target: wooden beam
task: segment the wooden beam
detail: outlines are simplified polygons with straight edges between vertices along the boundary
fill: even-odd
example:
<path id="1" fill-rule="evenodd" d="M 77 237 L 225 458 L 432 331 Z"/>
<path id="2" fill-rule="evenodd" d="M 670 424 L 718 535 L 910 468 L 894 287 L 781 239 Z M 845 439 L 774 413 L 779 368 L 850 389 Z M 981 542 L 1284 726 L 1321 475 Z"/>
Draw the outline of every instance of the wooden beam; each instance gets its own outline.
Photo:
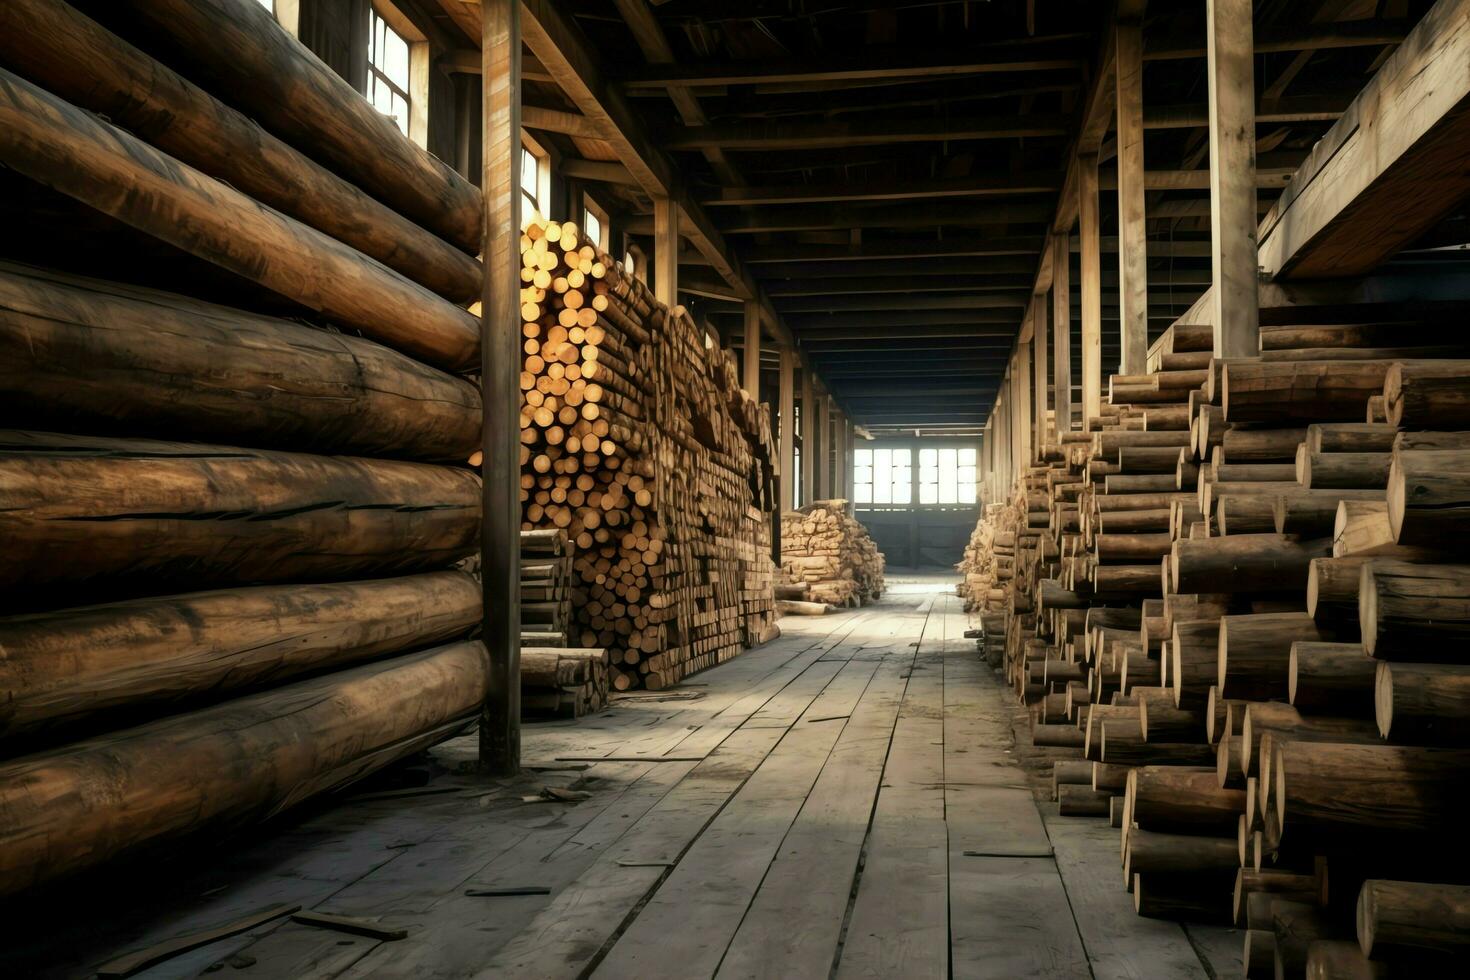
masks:
<path id="1" fill-rule="evenodd" d="M 666 197 L 656 197 L 654 203 L 654 284 L 655 298 L 670 308 L 678 303 L 678 262 L 680 210 L 677 203 Z"/>
<path id="2" fill-rule="evenodd" d="M 815 388 L 812 370 L 803 370 L 800 418 L 801 422 L 801 483 L 800 504 L 804 506 L 815 499 L 816 423 Z"/>
<path id="3" fill-rule="evenodd" d="M 918 311 L 910 309 L 903 310 L 875 311 L 861 309 L 855 312 L 799 314 L 789 316 L 789 322 L 798 334 L 805 336 L 811 332 L 832 328 L 861 328 L 872 327 L 886 329 L 921 327 L 945 325 L 960 325 L 974 327 L 1004 324 L 1014 333 L 1016 315 L 1008 309 L 994 310 L 938 310 Z"/>
<path id="4" fill-rule="evenodd" d="M 968 257 L 917 259 L 889 259 L 878 265 L 865 259 L 770 263 L 760 264 L 758 273 L 773 293 L 787 279 L 793 285 L 845 281 L 858 288 L 875 281 L 919 281 L 918 288 L 930 288 L 949 278 L 995 280 L 1005 276 L 1020 276 L 1029 282 L 1029 276 L 1034 270 L 1034 262 L 1026 256 L 989 256 L 982 263 Z"/>
<path id="5" fill-rule="evenodd" d="M 906 240 L 853 244 L 790 243 L 777 245 L 755 245 L 744 250 L 745 260 L 750 263 L 885 260 L 897 258 L 943 258 L 1033 255 L 1042 240 L 1041 235 L 984 237 L 975 236 L 940 239 Z"/>
<path id="6" fill-rule="evenodd" d="M 623 164 L 616 162 L 595 161 L 571 158 L 561 160 L 557 168 L 558 173 L 565 178 L 623 185 L 637 186 L 638 182 Z"/>
<path id="7" fill-rule="evenodd" d="M 991 338 L 1008 343 L 1016 334 L 1012 323 L 984 324 L 953 324 L 894 326 L 855 326 L 847 323 L 845 318 L 837 318 L 830 328 L 813 327 L 800 329 L 799 334 L 804 346 L 810 346 L 828 341 L 891 341 L 899 344 L 917 340 L 945 338 L 965 338 L 972 339 Z"/>
<path id="8" fill-rule="evenodd" d="M 1470 195 L 1470 14 L 1468 0 L 1442 0 L 1431 8 L 1402 45 L 1389 57 L 1340 120 L 1321 139 L 1260 226 L 1260 269 L 1268 277 L 1310 278 L 1364 274 L 1419 236 Z"/>
<path id="9" fill-rule="evenodd" d="M 688 150 L 718 147 L 726 149 L 767 151 L 833 148 L 916 142 L 1028 138 L 1066 135 L 1068 130 L 1066 117 L 1037 114 L 934 119 L 918 118 L 878 119 L 864 118 L 792 122 L 775 120 L 748 122 L 669 130 L 660 144 L 667 149 Z"/>
<path id="10" fill-rule="evenodd" d="M 1101 298 L 1100 251 L 1097 245 L 1099 228 L 1097 177 L 1097 157 L 1092 154 L 1078 157 L 1079 235 L 1082 245 L 1080 277 L 1081 283 L 1082 431 L 1091 431 L 1091 419 L 1100 415 L 1101 395 Z"/>
<path id="11" fill-rule="evenodd" d="M 1336 23 L 1281 26 L 1262 31 L 1254 40 L 1255 54 L 1362 47 L 1379 47 L 1396 44 L 1404 40 L 1413 25 L 1405 20 L 1368 20 Z M 1195 36 L 1185 37 L 1161 36 L 1153 39 L 1145 46 L 1144 61 L 1208 58 L 1208 44 L 1202 47 Z"/>
<path id="12" fill-rule="evenodd" d="M 555 133 L 589 139 L 603 139 L 603 126 L 593 120 L 578 114 L 524 104 L 521 108 L 522 125 L 528 129 Z"/>
<path id="13" fill-rule="evenodd" d="M 918 278 L 899 275 L 888 275 L 797 278 L 785 281 L 771 280 L 767 290 L 774 299 L 793 296 L 848 295 L 882 293 L 911 293 L 1011 291 L 1026 289 L 1029 277 L 1012 273 L 997 275 L 955 275 Z M 977 268 L 972 261 L 968 267 Z"/>
<path id="14" fill-rule="evenodd" d="M 815 477 L 813 485 L 813 499 L 826 499 L 830 498 L 830 419 L 831 399 L 828 393 L 820 392 L 816 400 L 815 427 L 816 436 L 813 446 Z"/>
<path id="15" fill-rule="evenodd" d="M 1117 163 L 1119 242 L 1119 298 L 1121 339 L 1123 356 L 1120 371 L 1124 374 L 1144 373 L 1147 347 L 1147 227 L 1146 223 L 1142 80 L 1142 29 L 1138 21 L 1116 23 L 1114 30 L 1115 36 Z"/>
<path id="16" fill-rule="evenodd" d="M 1177 190 L 1209 190 L 1209 169 L 1193 170 L 1145 170 L 1143 183 L 1144 189 L 1150 191 Z M 1289 186 L 1298 169 L 1293 167 L 1258 167 L 1256 173 L 1257 188 L 1278 189 Z M 1118 171 L 1109 169 L 1101 172 L 1099 185 L 1101 190 L 1118 190 Z"/>
<path id="17" fill-rule="evenodd" d="M 1052 255 L 1051 276 L 1053 351 L 1053 375 L 1055 414 L 1055 427 L 1059 434 L 1072 431 L 1072 362 L 1070 350 L 1071 323 L 1070 268 L 1069 235 L 1053 235 L 1051 242 Z"/>
<path id="18" fill-rule="evenodd" d="M 1047 441 L 1048 393 L 1048 340 L 1049 328 L 1045 296 L 1033 296 L 1030 311 L 1032 322 L 1032 361 L 1034 376 L 1034 435 L 1033 445 L 1038 451 Z"/>
<path id="19" fill-rule="evenodd" d="M 653 66 L 635 71 L 622 83 L 628 91 L 663 89 L 673 87 L 715 87 L 781 83 L 858 82 L 1011 72 L 1077 70 L 1083 67 L 1072 40 L 1054 41 L 1044 37 L 1026 42 L 978 46 L 956 51 L 932 46 L 905 47 L 886 49 L 869 47 L 840 56 L 779 61 L 763 61 Z"/>
<path id="20" fill-rule="evenodd" d="M 520 280 L 521 41 L 519 0 L 486 0 L 482 5 L 482 181 L 484 208 L 484 288 L 482 298 L 481 374 L 483 387 L 481 539 L 483 606 L 482 636 L 490 655 L 485 700 L 478 727 L 480 765 L 495 775 L 514 775 L 520 766 L 520 575 L 518 562 L 520 521 L 520 458 L 515 426 L 520 410 L 519 366 L 522 358 L 518 303 Z"/>
<path id="21" fill-rule="evenodd" d="M 1338 119 L 1350 103 L 1348 97 L 1333 95 L 1321 96 L 1307 96 L 1279 99 L 1255 109 L 1254 122 L 1259 125 L 1283 123 L 1332 122 Z M 1158 105 L 1147 108 L 1143 114 L 1143 127 L 1148 130 L 1191 128 L 1203 128 L 1208 126 L 1208 105 Z"/>
<path id="22" fill-rule="evenodd" d="M 760 384 L 761 325 L 759 305 L 753 301 L 747 300 L 743 306 L 744 326 L 743 363 L 744 367 L 743 386 L 747 393 L 758 402 L 760 398 Z"/>
<path id="23" fill-rule="evenodd" d="M 779 432 L 779 456 L 777 467 L 781 513 L 790 511 L 795 507 L 793 494 L 796 476 L 794 465 L 794 374 L 796 360 L 795 353 L 790 346 L 783 346 L 780 351 L 778 424 Z"/>
<path id="24" fill-rule="evenodd" d="M 1257 297 L 1257 216 L 1255 186 L 1254 74 L 1252 0 L 1206 0 L 1211 178 L 1211 231 L 1214 313 L 1214 350 L 1216 357 L 1250 357 L 1259 354 L 1259 331 Z"/>
<path id="25" fill-rule="evenodd" d="M 1020 174 L 984 174 L 961 178 L 918 180 L 895 179 L 886 181 L 788 185 L 723 187 L 701 201 L 706 207 L 880 201 L 921 200 L 1054 193 L 1061 188 L 1062 174 L 1028 172 Z"/>
<path id="26" fill-rule="evenodd" d="M 725 235 L 850 229 L 855 228 L 906 228 L 1000 226 L 1044 223 L 1050 217 L 1051 205 L 1045 202 L 987 202 L 983 203 L 950 203 L 852 206 L 838 205 L 813 205 L 742 209 L 739 213 L 721 212 L 728 217 L 721 221 L 721 229 Z"/>
<path id="27" fill-rule="evenodd" d="M 982 309 L 1024 309 L 1029 294 L 1022 292 L 995 294 L 969 294 L 953 296 L 939 294 L 899 296 L 887 294 L 799 297 L 791 297 L 781 303 L 782 313 L 898 310 L 896 311 Z"/>

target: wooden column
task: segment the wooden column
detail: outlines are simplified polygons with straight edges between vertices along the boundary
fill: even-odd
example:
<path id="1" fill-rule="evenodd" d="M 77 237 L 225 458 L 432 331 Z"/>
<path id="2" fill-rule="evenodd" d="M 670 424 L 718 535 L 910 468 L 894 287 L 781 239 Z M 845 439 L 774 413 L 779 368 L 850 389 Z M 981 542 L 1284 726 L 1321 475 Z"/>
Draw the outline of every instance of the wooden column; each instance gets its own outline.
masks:
<path id="1" fill-rule="evenodd" d="M 802 374 L 801 417 L 801 491 L 799 495 L 799 505 L 805 505 L 816 499 L 815 493 L 816 425 L 815 390 L 812 373 L 804 364 Z"/>
<path id="2" fill-rule="evenodd" d="M 760 307 L 758 303 L 752 300 L 746 300 L 743 306 L 744 320 L 743 386 L 753 399 L 759 402 L 761 339 Z"/>
<path id="3" fill-rule="evenodd" d="M 816 436 L 814 453 L 815 477 L 813 488 L 813 500 L 829 499 L 830 495 L 830 397 L 825 391 L 817 395 L 815 419 Z"/>
<path id="4" fill-rule="evenodd" d="M 483 397 L 482 450 L 482 520 L 481 527 L 483 639 L 491 657 L 479 730 L 480 765 L 495 775 L 511 775 L 519 770 L 521 742 L 520 652 L 520 467 L 517 422 L 520 410 L 519 370 L 521 361 L 520 313 L 520 151 L 521 41 L 518 0 L 486 0 L 482 5 L 482 185 L 484 206 L 484 277 L 480 344 Z"/>
<path id="5" fill-rule="evenodd" d="M 1116 105 L 1119 236 L 1119 308 L 1121 351 L 1120 373 L 1130 375 L 1145 373 L 1148 341 L 1147 248 L 1146 238 L 1144 137 L 1142 95 L 1142 49 L 1141 26 L 1136 20 L 1115 25 Z"/>
<path id="6" fill-rule="evenodd" d="M 1065 232 L 1052 235 L 1052 288 L 1053 372 L 1055 427 L 1059 434 L 1072 431 L 1072 387 L 1070 341 L 1071 334 L 1070 321 L 1071 308 L 1070 289 L 1070 234 Z"/>
<path id="7" fill-rule="evenodd" d="M 1214 355 L 1227 358 L 1252 357 L 1259 353 L 1257 222 L 1255 195 L 1255 111 L 1252 0 L 1206 0 L 1209 109 L 1212 285 Z"/>
<path id="8" fill-rule="evenodd" d="M 1100 415 L 1101 377 L 1101 307 L 1100 234 L 1098 210 L 1098 160 L 1095 154 L 1078 156 L 1079 230 L 1081 246 L 1080 286 L 1081 290 L 1081 315 L 1083 431 L 1091 431 L 1092 419 Z"/>
<path id="9" fill-rule="evenodd" d="M 1048 329 L 1047 308 L 1043 297 L 1033 296 L 1030 305 L 1033 336 L 1034 410 L 1034 455 L 1038 457 L 1047 440 L 1048 384 Z"/>
<path id="10" fill-rule="evenodd" d="M 1034 416 L 1032 409 L 1032 390 L 1031 349 L 1029 344 L 1018 344 L 1015 356 L 1015 367 L 1013 373 L 1016 395 L 1016 407 L 1018 438 L 1018 450 L 1016 454 L 1016 463 L 1018 470 L 1029 465 L 1033 457 L 1033 434 L 1032 427 Z"/>
<path id="11" fill-rule="evenodd" d="M 782 513 L 792 510 L 794 506 L 794 490 L 797 474 L 795 466 L 794 385 L 795 351 L 789 347 L 782 347 L 780 351 L 780 362 L 778 402 L 780 509 Z"/>
<path id="12" fill-rule="evenodd" d="M 848 489 L 851 449 L 850 443 L 851 427 L 842 409 L 834 409 L 834 467 L 833 496 L 850 501 L 851 497 Z"/>
<path id="13" fill-rule="evenodd" d="M 654 287 L 655 299 L 671 308 L 678 304 L 677 289 L 679 234 L 679 208 L 677 203 L 667 198 L 659 197 L 654 199 Z"/>

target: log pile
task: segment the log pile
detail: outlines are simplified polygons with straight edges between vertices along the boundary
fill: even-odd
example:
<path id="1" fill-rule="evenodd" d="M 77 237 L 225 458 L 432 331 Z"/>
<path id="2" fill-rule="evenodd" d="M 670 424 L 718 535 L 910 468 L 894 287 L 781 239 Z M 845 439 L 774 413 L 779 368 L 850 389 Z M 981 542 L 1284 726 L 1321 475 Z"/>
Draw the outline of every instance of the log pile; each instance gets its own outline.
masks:
<path id="1" fill-rule="evenodd" d="M 610 659 L 607 650 L 596 648 L 567 648 L 526 646 L 521 647 L 522 714 L 527 718 L 543 717 L 573 719 L 601 710 L 607 705 L 610 689 Z"/>
<path id="2" fill-rule="evenodd" d="M 806 583 L 810 601 L 838 607 L 854 607 L 876 600 L 884 591 L 884 557 L 862 524 L 850 515 L 846 500 L 817 501 L 782 516 L 781 536 L 782 548 L 781 561 L 783 574 L 790 583 Z"/>
<path id="3" fill-rule="evenodd" d="M 454 565 L 474 552 L 480 531 L 480 480 L 466 463 L 480 443 L 481 392 L 461 371 L 478 367 L 479 319 L 461 304 L 479 292 L 480 191 L 405 137 L 252 0 L 90 5 L 97 22 L 61 0 L 20 0 L 0 6 L 0 162 L 20 187 L 0 282 L 0 532 L 0 691 L 0 893 L 9 894 L 201 832 L 215 838 L 359 778 L 462 730 L 481 711 L 489 655 L 471 635 L 481 621 L 480 586 Z M 129 254 L 164 255 L 150 287 L 30 264 L 29 233 L 56 223 L 39 201 L 69 199 L 102 215 L 119 278 L 143 268 Z"/>
<path id="4" fill-rule="evenodd" d="M 570 639 L 583 646 L 609 649 L 614 690 L 666 687 L 690 673 L 725 661 L 761 640 L 774 615 L 769 525 L 773 488 L 768 412 L 741 390 L 732 356 L 711 347 L 682 306 L 669 310 L 656 301 L 646 286 L 581 236 L 575 223 L 530 222 L 521 240 L 523 361 L 521 427 L 523 530 L 562 529 L 571 545 L 574 617 Z"/>
<path id="5" fill-rule="evenodd" d="M 565 535 L 559 528 L 537 531 L 522 531 L 520 537 L 521 642 L 523 647 L 569 647 L 572 625 L 571 580 L 572 561 Z"/>
<path id="6" fill-rule="evenodd" d="M 1463 461 L 1470 423 L 1461 407 L 1470 361 L 1450 359 L 1459 349 L 1428 331 L 1421 347 L 1383 345 L 1383 332 L 1364 326 L 1263 328 L 1261 356 L 1223 361 L 1209 357 L 1209 328 L 1174 326 L 1153 353 L 1150 375 L 1112 378 L 1109 400 L 1086 433 L 1070 433 L 1041 446 L 1036 464 L 1022 470 L 1002 513 L 985 515 L 999 600 L 985 604 L 983 650 L 1032 713 L 1034 744 L 1059 747 L 1053 782 L 1062 814 L 1108 816 L 1121 832 L 1122 881 L 1140 914 L 1235 924 L 1244 931 L 1243 965 L 1247 976 L 1377 976 L 1409 970 L 1462 968 L 1470 916 L 1470 865 L 1430 843 L 1455 825 L 1464 809 L 1463 773 L 1470 757 L 1470 668 L 1456 646 L 1470 624 L 1470 568 L 1455 550 L 1469 524 L 1470 474 Z"/>
<path id="7" fill-rule="evenodd" d="M 997 524 L 1007 509 L 1004 504 L 987 504 L 964 550 L 962 560 L 955 566 L 963 578 L 955 590 L 965 601 L 964 606 L 966 612 L 992 609 L 1005 601 L 1005 591 L 998 587 L 997 566 L 999 558 L 1012 556 L 1014 550 L 1012 533 L 1010 545 L 997 542 Z"/>

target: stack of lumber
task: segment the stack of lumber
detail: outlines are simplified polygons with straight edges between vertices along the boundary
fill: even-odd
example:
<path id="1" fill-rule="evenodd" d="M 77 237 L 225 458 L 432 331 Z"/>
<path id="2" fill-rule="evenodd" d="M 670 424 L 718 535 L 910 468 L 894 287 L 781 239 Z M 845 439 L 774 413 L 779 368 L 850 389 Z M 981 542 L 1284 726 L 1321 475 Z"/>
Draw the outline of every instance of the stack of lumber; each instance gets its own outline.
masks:
<path id="1" fill-rule="evenodd" d="M 94 5 L 127 39 L 58 0 L 21 0 L 0 5 L 0 160 L 12 181 L 31 181 L 12 209 L 48 199 L 104 216 L 119 270 L 135 249 L 169 257 L 148 271 L 167 291 L 13 262 L 0 264 L 0 396 L 9 428 L 0 433 L 0 691 L 0 893 L 9 894 L 195 833 L 215 838 L 351 781 L 459 731 L 479 712 L 489 670 L 484 646 L 466 639 L 482 620 L 480 586 L 453 565 L 477 548 L 481 482 L 465 462 L 480 444 L 481 394 L 461 373 L 479 367 L 479 320 L 461 305 L 479 292 L 480 192 L 412 142 L 250 0 Z M 11 223 L 8 254 L 25 260 L 32 230 L 55 223 L 43 214 Z M 239 303 L 206 302 L 198 293 L 226 279 Z M 291 319 L 264 315 L 289 303 Z"/>
<path id="2" fill-rule="evenodd" d="M 1010 537 L 1004 541 L 997 541 L 997 525 L 1008 508 L 1003 504 L 987 504 L 956 567 L 963 579 L 956 587 L 956 593 L 965 600 L 965 612 L 991 609 L 1005 602 L 1006 592 L 998 586 L 998 559 L 1014 555 L 1014 532 L 1006 532 Z"/>
<path id="3" fill-rule="evenodd" d="M 607 650 L 595 648 L 578 648 L 523 646 L 521 652 L 522 717 L 543 717 L 574 719 L 603 709 L 607 704 L 610 691 L 610 659 Z"/>
<path id="4" fill-rule="evenodd" d="M 571 587 L 571 558 L 565 534 L 559 528 L 536 531 L 521 531 L 520 540 L 521 639 L 522 647 L 570 646 L 569 636 L 572 622 Z"/>
<path id="5" fill-rule="evenodd" d="M 774 615 L 770 551 L 773 476 L 768 413 L 741 389 L 731 354 L 712 348 L 684 309 L 661 306 L 643 283 L 582 237 L 574 223 L 530 222 L 521 240 L 523 361 L 521 428 L 523 530 L 561 529 L 570 543 L 573 609 L 572 640 L 610 650 L 613 688 L 664 688 L 690 673 L 727 660 L 761 639 Z"/>
<path id="6" fill-rule="evenodd" d="M 806 584 L 810 601 L 840 607 L 852 607 L 876 600 L 884 591 L 884 558 L 862 524 L 849 514 L 846 499 L 815 501 L 795 511 L 783 514 L 781 529 L 781 567 L 788 581 Z"/>
<path id="7" fill-rule="evenodd" d="M 1263 328 L 1261 356 L 1223 361 L 1208 356 L 1209 328 L 1170 328 L 1147 376 L 1112 379 L 1111 398 L 1087 435 L 1065 435 L 1020 475 L 999 526 L 1019 529 L 1003 623 L 985 623 L 1006 636 L 1001 666 L 1011 687 L 1033 711 L 1035 744 L 1056 747 L 1055 791 L 1063 814 L 1103 816 L 1120 829 L 1122 878 L 1140 914 L 1232 923 L 1243 929 L 1246 976 L 1371 976 L 1462 968 L 1470 937 L 1470 864 L 1436 844 L 1464 812 L 1463 774 L 1470 759 L 1470 667 L 1454 646 L 1470 621 L 1470 567 L 1459 548 L 1470 528 L 1470 363 L 1453 341 L 1412 324 Z"/>

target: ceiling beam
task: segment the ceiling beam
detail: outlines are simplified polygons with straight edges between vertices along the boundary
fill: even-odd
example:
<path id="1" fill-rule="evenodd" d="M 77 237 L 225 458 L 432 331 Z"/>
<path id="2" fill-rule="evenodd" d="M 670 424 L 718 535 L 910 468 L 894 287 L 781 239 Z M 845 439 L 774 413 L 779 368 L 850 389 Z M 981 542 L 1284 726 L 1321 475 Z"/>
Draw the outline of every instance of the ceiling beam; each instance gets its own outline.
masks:
<path id="1" fill-rule="evenodd" d="M 722 207 L 744 205 L 806 204 L 833 202 L 891 201 L 918 199 L 923 200 L 1025 194 L 1054 193 L 1060 189 L 1062 177 L 1060 173 L 1025 172 L 1020 174 L 999 173 L 949 179 L 927 180 L 910 180 L 899 178 L 883 181 L 828 184 L 804 184 L 758 187 L 723 187 L 701 200 L 706 207 Z"/>
<path id="2" fill-rule="evenodd" d="M 1042 235 L 1013 236 L 959 236 L 937 239 L 866 242 L 859 244 L 824 244 L 793 242 L 771 245 L 752 245 L 745 250 L 749 263 L 877 260 L 899 258 L 939 258 L 973 256 L 1033 256 L 1042 243 Z"/>
<path id="3" fill-rule="evenodd" d="M 905 296 L 878 294 L 866 296 L 794 297 L 783 300 L 780 306 L 783 313 L 901 311 L 947 310 L 1022 309 L 1029 302 L 1030 294 L 1024 290 L 1011 293 L 951 296 L 918 294 Z"/>
<path id="4" fill-rule="evenodd" d="M 961 118 L 921 118 L 875 119 L 860 117 L 848 120 L 784 121 L 754 121 L 678 129 L 665 132 L 660 145 L 671 150 L 696 150 L 708 147 L 762 151 L 840 148 L 898 143 L 1027 138 L 1063 136 L 1069 131 L 1066 117 L 1038 114 L 1020 114 Z"/>
<path id="5" fill-rule="evenodd" d="M 1403 41 L 1414 24 L 1404 20 L 1371 20 L 1265 28 L 1255 32 L 1253 48 L 1256 54 L 1359 47 L 1381 47 Z M 1147 61 L 1206 58 L 1204 31 L 1202 27 L 1188 36 L 1156 37 L 1146 40 L 1143 59 Z"/>
<path id="6" fill-rule="evenodd" d="M 1024 275 L 979 275 L 956 275 L 932 276 L 921 281 L 912 276 L 883 276 L 823 278 L 819 277 L 799 278 L 786 281 L 768 281 L 767 293 L 774 299 L 797 296 L 841 295 L 891 293 L 997 291 L 1025 289 L 1029 283 L 1029 277 Z M 976 272 L 977 266 L 972 264 L 971 273 Z"/>
<path id="7" fill-rule="evenodd" d="M 1043 224 L 1054 210 L 1048 202 L 1033 202 L 1005 202 L 884 205 L 813 205 L 764 208 L 748 208 L 733 212 L 729 209 L 722 210 L 721 230 L 726 234 L 743 234 L 873 228 L 971 227 L 992 225 Z"/>

